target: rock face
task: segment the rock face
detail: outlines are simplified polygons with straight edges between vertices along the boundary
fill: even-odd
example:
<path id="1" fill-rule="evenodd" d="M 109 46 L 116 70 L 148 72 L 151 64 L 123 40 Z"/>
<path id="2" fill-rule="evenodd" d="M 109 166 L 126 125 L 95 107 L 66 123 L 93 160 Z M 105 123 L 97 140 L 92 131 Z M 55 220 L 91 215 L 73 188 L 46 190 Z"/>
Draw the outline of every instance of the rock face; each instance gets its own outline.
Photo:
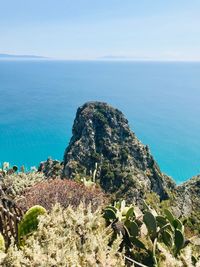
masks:
<path id="1" fill-rule="evenodd" d="M 176 200 L 176 208 L 180 211 L 180 215 L 189 216 L 193 210 L 196 214 L 197 217 L 197 213 L 200 213 L 200 207 L 199 203 L 200 199 L 200 175 L 199 175 L 192 178 L 186 182 L 178 186 L 177 185 L 176 192 L 177 197 Z"/>
<path id="2" fill-rule="evenodd" d="M 57 160 L 53 160 L 50 158 L 49 157 L 46 161 L 40 162 L 38 169 L 39 172 L 43 172 L 46 177 L 49 178 L 53 178 L 61 176 L 63 171 L 63 162 L 61 162 Z"/>
<path id="3" fill-rule="evenodd" d="M 119 197 L 125 197 L 129 201 L 141 199 L 145 192 L 156 192 L 162 200 L 168 198 L 168 189 L 175 188 L 175 185 L 170 178 L 162 174 L 158 166 L 150 152 L 148 146 L 142 144 L 130 129 L 127 120 L 121 112 L 105 103 L 99 102 L 89 102 L 78 108 L 72 131 L 73 135 L 64 155 L 64 176 L 73 179 L 79 177 L 90 177 L 96 180 L 106 192 L 114 193 Z"/>
<path id="4" fill-rule="evenodd" d="M 190 179 L 184 183 L 180 185 L 177 186 L 171 195 L 171 197 L 169 201 L 170 203 L 170 208 L 173 213 L 178 217 L 183 217 L 187 218 L 187 223 L 186 225 L 193 231 L 198 234 L 200 234 L 200 207 L 199 202 L 200 204 L 200 175 L 199 175 Z"/>

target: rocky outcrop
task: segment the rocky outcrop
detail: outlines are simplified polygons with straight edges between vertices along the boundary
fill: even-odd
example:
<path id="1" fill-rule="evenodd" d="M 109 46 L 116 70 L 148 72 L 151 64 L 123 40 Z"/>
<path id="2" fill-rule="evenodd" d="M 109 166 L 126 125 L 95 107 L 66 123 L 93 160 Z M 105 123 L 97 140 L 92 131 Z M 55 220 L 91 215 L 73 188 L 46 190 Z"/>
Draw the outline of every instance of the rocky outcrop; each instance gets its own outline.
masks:
<path id="1" fill-rule="evenodd" d="M 191 215 L 191 212 L 199 213 L 200 216 L 200 207 L 199 203 L 200 199 L 200 175 L 199 175 L 192 178 L 186 182 L 178 186 L 177 185 L 176 192 L 176 202 L 175 200 L 176 205 L 176 209 L 179 210 L 180 214 L 180 215 L 189 216 Z"/>
<path id="2" fill-rule="evenodd" d="M 43 172 L 44 174 L 47 178 L 51 178 L 60 177 L 62 175 L 63 169 L 63 162 L 57 161 L 59 160 L 54 160 L 50 158 L 49 157 L 46 161 L 40 162 L 38 169 L 39 172 Z"/>
<path id="3" fill-rule="evenodd" d="M 175 188 L 175 183 L 168 177 L 161 173 L 158 165 L 151 154 L 148 146 L 142 144 L 130 129 L 127 121 L 122 112 L 105 103 L 99 102 L 89 102 L 78 108 L 72 131 L 73 135 L 64 155 L 64 176 L 73 179 L 83 176 L 86 177 L 93 177 L 101 186 L 107 192 L 114 193 L 119 197 L 124 197 L 128 200 L 132 201 L 141 199 L 146 192 L 155 192 L 159 195 L 161 199 L 167 199 L 169 190 Z"/>

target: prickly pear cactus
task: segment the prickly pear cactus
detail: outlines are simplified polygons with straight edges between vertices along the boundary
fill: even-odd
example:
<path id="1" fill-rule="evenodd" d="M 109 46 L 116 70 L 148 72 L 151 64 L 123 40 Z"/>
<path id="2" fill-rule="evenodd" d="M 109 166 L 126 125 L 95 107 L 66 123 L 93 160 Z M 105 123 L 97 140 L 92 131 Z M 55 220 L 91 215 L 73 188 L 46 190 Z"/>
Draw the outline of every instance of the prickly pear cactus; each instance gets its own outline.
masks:
<path id="1" fill-rule="evenodd" d="M 111 222 L 111 221 L 116 219 L 117 218 L 116 213 L 117 212 L 113 209 L 111 208 L 113 207 L 107 207 L 104 211 L 104 217 L 107 221 Z"/>
<path id="2" fill-rule="evenodd" d="M 127 226 L 127 227 L 129 231 L 130 235 L 135 237 L 138 236 L 139 232 L 139 228 L 136 222 L 134 221 L 128 221 Z"/>
<path id="3" fill-rule="evenodd" d="M 165 209 L 164 211 L 165 215 L 169 222 L 173 225 L 173 223 L 174 219 L 175 219 L 173 215 L 170 211 L 171 210 Z"/>
<path id="4" fill-rule="evenodd" d="M 5 241 L 3 236 L 0 232 L 0 251 L 5 251 Z"/>
<path id="5" fill-rule="evenodd" d="M 134 242 L 134 243 L 137 247 L 138 243 L 141 248 L 141 246 L 145 246 L 136 238 L 139 234 L 140 229 L 139 229 L 141 225 L 136 222 L 136 215 L 134 211 L 134 207 L 132 205 L 130 206 L 126 206 L 126 201 L 122 200 L 123 201 L 115 202 L 114 206 L 108 206 L 104 209 L 104 213 L 103 215 L 107 222 L 116 224 L 116 222 L 120 222 L 120 225 L 124 226 L 123 227 L 123 231 L 121 232 L 126 232 L 127 234 L 126 238 L 125 240 L 128 246 L 132 243 Z M 129 237 L 133 237 L 130 240 Z M 127 239 L 129 239 L 128 241 L 127 243 Z"/>
<path id="6" fill-rule="evenodd" d="M 163 215 L 159 215 L 144 202 L 144 211 L 143 215 L 136 212 L 133 205 L 129 206 L 125 205 L 125 201 L 118 201 L 120 202 L 115 202 L 114 206 L 109 206 L 104 209 L 104 217 L 109 224 L 119 224 L 121 228 L 120 231 L 116 232 L 114 226 L 113 229 L 115 233 L 120 233 L 123 235 L 123 242 L 122 244 L 126 249 L 131 250 L 140 251 L 146 255 L 147 255 L 150 266 L 156 267 L 165 265 L 160 265 L 160 252 L 159 247 L 165 245 L 169 253 L 178 258 L 181 254 L 182 249 L 187 245 L 189 240 L 185 240 L 184 233 L 184 225 L 181 220 L 177 218 L 172 214 L 170 210 L 165 209 Z M 148 266 L 146 265 L 142 265 L 134 259 L 136 265 L 141 266 Z M 194 262 L 197 260 L 193 256 L 192 261 Z M 116 234 L 112 236 L 116 239 Z M 126 234 L 125 236 L 124 231 Z M 137 258 L 137 252 L 136 255 Z"/>
<path id="7" fill-rule="evenodd" d="M 104 210 L 104 217 L 106 220 L 111 222 L 113 220 L 117 219 L 120 221 L 124 222 L 124 223 L 128 220 L 133 220 L 135 217 L 134 209 L 133 206 L 126 206 L 126 204 L 124 200 L 123 201 L 115 202 L 114 206 L 107 206 Z"/>
<path id="8" fill-rule="evenodd" d="M 179 229 L 175 229 L 175 241 L 174 239 L 175 247 L 175 255 L 179 254 L 180 250 L 184 247 L 184 243 L 185 243 L 184 237 L 182 233 Z"/>
<path id="9" fill-rule="evenodd" d="M 149 234 L 151 238 L 152 239 L 154 240 L 157 234 L 157 224 L 156 219 L 152 213 L 148 211 L 146 212 L 145 213 L 143 217 L 143 220 L 148 230 Z"/>
<path id="10" fill-rule="evenodd" d="M 46 213 L 46 209 L 41 206 L 37 205 L 32 207 L 31 207 L 24 215 L 21 222 L 19 223 L 18 228 L 18 236 L 19 244 L 21 244 L 21 241 L 23 237 L 29 234 L 37 229 L 38 223 L 38 216 Z"/>
<path id="11" fill-rule="evenodd" d="M 161 239 L 165 245 L 169 247 L 169 248 L 173 247 L 173 237 L 171 233 L 167 230 L 163 231 L 162 235 L 162 239 Z"/>

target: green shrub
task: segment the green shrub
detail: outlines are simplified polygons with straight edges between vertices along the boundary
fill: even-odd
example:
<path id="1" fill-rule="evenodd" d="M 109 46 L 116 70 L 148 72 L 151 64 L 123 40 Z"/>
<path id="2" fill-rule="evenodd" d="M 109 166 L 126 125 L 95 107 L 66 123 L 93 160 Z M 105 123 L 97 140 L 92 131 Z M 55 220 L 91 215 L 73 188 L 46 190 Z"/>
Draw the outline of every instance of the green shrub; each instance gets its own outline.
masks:
<path id="1" fill-rule="evenodd" d="M 36 173 L 32 172 L 34 173 L 21 173 L 9 175 L 7 175 L 2 179 L 1 184 L 1 185 L 3 189 L 6 194 L 12 197 L 20 196 L 24 191 L 24 190 L 41 181 L 45 179 L 43 174 L 41 173 Z"/>
<path id="2" fill-rule="evenodd" d="M 110 228 L 105 226 L 105 222 L 99 210 L 93 213 L 90 206 L 86 210 L 82 204 L 78 208 L 74 209 L 70 207 L 64 210 L 57 204 L 53 209 L 50 214 L 45 214 L 40 216 L 38 230 L 26 239 L 24 246 L 20 250 L 15 246 L 11 245 L 7 252 L 0 263 L 2 267 L 13 267 L 22 266 L 27 267 L 31 266 L 46 267 L 50 267 L 54 266 L 59 267 L 76 267 L 92 267 L 97 266 L 116 267 L 121 267 L 125 266 L 124 254 L 118 252 L 121 241 L 120 237 L 115 240 L 115 241 L 110 248 L 109 243 L 112 233 Z"/>

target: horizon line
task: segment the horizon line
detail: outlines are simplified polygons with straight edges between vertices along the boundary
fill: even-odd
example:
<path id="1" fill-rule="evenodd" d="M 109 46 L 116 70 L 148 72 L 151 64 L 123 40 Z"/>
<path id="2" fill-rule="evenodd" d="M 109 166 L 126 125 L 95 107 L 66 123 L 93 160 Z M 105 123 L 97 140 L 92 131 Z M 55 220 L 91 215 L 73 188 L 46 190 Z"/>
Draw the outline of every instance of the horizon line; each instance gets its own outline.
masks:
<path id="1" fill-rule="evenodd" d="M 150 62 L 170 63 L 200 63 L 200 59 L 196 60 L 190 59 L 111 59 L 87 58 L 52 58 L 48 57 L 44 58 L 40 57 L 36 58 L 32 57 L 28 58 L 16 58 L 12 57 L 14 58 L 0 58 L 0 61 L 69 61 L 73 62 L 77 61 L 82 62 L 86 61 L 89 62 L 129 62 L 147 62 L 152 63 Z"/>
<path id="2" fill-rule="evenodd" d="M 31 61 L 29 60 L 38 61 L 97 61 L 108 62 L 106 61 L 115 62 L 119 61 L 126 62 L 184 62 L 199 63 L 200 59 L 196 59 L 172 58 L 145 58 L 120 56 L 103 56 L 99 57 L 83 58 L 62 58 L 56 57 L 42 56 L 30 54 L 18 54 L 0 53 L 0 61 Z"/>

